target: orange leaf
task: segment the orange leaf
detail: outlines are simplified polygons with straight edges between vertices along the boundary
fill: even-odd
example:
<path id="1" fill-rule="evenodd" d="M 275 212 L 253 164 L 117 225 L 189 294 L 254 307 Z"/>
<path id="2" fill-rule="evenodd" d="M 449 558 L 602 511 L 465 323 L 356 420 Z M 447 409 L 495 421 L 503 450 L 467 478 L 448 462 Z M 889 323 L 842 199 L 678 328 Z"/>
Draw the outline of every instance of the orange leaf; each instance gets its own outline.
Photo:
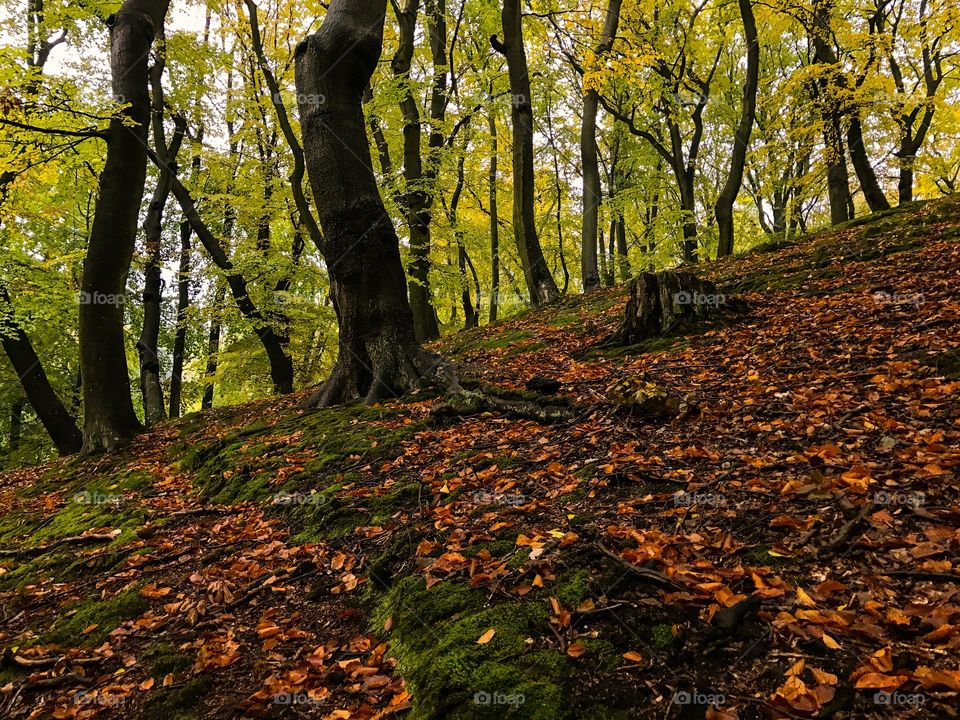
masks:
<path id="1" fill-rule="evenodd" d="M 481 636 L 476 642 L 481 645 L 486 644 L 493 638 L 496 632 L 495 628 L 491 628 L 481 635 Z"/>

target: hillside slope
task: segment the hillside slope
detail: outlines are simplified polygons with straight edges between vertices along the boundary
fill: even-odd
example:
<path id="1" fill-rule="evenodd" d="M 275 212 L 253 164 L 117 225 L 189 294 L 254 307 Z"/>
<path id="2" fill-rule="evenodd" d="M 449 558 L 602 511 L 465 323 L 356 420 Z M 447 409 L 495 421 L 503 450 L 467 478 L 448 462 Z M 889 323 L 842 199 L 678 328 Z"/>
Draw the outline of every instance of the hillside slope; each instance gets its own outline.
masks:
<path id="1" fill-rule="evenodd" d="M 953 717 L 960 688 L 960 495 L 957 474 L 960 470 L 960 202 L 952 199 L 908 208 L 710 266 L 708 274 L 727 296 L 746 300 L 750 310 L 628 349 L 600 345 L 622 317 L 625 289 L 602 291 L 447 339 L 436 347 L 459 362 L 464 376 L 498 387 L 506 399 L 538 400 L 520 389 L 536 374 L 559 380 L 561 419 L 551 422 L 461 408 L 439 414 L 442 399 L 427 393 L 383 406 L 301 411 L 296 396 L 216 410 L 161 424 L 116 455 L 63 461 L 0 475 L 0 717 L 18 718 L 134 717 L 171 719 L 242 717 L 580 718 Z M 669 386 L 699 409 L 669 420 L 644 420 L 622 398 L 653 381 Z"/>

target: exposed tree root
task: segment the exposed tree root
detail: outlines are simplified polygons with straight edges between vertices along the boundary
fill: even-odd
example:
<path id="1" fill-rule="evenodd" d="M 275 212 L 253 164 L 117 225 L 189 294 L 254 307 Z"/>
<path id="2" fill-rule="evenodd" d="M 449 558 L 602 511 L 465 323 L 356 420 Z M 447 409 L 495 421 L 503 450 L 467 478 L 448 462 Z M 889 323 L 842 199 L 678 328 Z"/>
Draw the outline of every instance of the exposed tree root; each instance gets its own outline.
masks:
<path id="1" fill-rule="evenodd" d="M 82 544 L 95 542 L 110 541 L 116 538 L 120 530 L 109 533 L 89 534 L 62 538 L 54 542 L 43 546 L 27 547 L 8 549 L 0 549 L 0 557 L 31 557 L 44 554 L 64 545 L 73 544 Z"/>

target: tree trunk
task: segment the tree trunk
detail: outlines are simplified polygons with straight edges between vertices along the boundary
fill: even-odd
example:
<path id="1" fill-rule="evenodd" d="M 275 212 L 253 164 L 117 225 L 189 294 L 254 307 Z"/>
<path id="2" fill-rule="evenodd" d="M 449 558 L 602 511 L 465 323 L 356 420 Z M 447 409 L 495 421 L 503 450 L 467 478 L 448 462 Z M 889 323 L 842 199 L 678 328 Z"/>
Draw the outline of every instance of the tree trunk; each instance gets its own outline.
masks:
<path id="1" fill-rule="evenodd" d="M 492 109 L 488 114 L 488 121 L 491 140 L 491 150 L 488 188 L 490 211 L 491 272 L 491 294 L 489 312 L 489 323 L 497 321 L 500 286 L 499 216 L 498 205 L 498 135 L 496 119 Z"/>
<path id="2" fill-rule="evenodd" d="M 601 200 L 601 182 L 598 163 L 598 151 L 596 134 L 598 109 L 600 100 L 598 91 L 592 87 L 584 95 L 584 104 L 580 140 L 581 163 L 583 180 L 583 200 L 581 266 L 583 287 L 584 291 L 595 289 L 600 286 L 597 252 L 599 217 L 599 208 Z M 602 36 L 594 54 L 599 58 L 611 49 L 619 27 L 622 0 L 609 0 Z"/>
<path id="3" fill-rule="evenodd" d="M 668 271 L 656 273 L 644 272 L 632 281 L 624 323 L 614 337 L 615 342 L 628 345 L 636 344 L 644 340 L 669 334 L 683 323 L 707 318 L 715 313 L 724 300 L 712 282 L 699 279 L 689 272 Z"/>
<path id="4" fill-rule="evenodd" d="M 99 191 L 83 270 L 79 330 L 81 363 L 84 387 L 84 451 L 114 450 L 122 440 L 136 434 L 142 427 L 133 408 L 125 349 L 123 325 L 124 310 L 122 300 L 134 248 L 138 216 L 146 176 L 147 138 L 150 116 L 150 99 L 147 91 L 148 59 L 153 40 L 163 23 L 168 4 L 167 0 L 125 0 L 118 12 L 108 19 L 111 38 L 111 68 L 114 96 L 127 106 L 110 120 L 105 164 L 99 179 Z"/>
<path id="5" fill-rule="evenodd" d="M 152 91 L 152 122 L 155 151 L 162 163 L 153 196 L 148 207 L 144 229 L 145 242 L 144 287 L 142 296 L 143 322 L 137 345 L 140 373 L 140 385 L 145 424 L 150 426 L 166 417 L 164 403 L 158 345 L 161 320 L 162 272 L 162 230 L 163 214 L 170 191 L 172 174 L 175 170 L 175 164 L 185 133 L 185 122 L 181 119 L 177 120 L 172 142 L 167 146 L 163 123 L 164 105 L 162 78 L 164 67 L 163 55 L 161 52 L 149 74 Z"/>
<path id="6" fill-rule="evenodd" d="M 222 313 L 225 291 L 223 283 L 218 279 L 216 283 L 213 310 L 208 338 L 204 393 L 201 402 L 201 409 L 206 410 L 213 408 L 215 396 L 215 377 L 218 367 L 218 359 L 220 344 Z"/>
<path id="7" fill-rule="evenodd" d="M 433 178 L 426 176 L 421 150 L 422 142 L 421 119 L 417 102 L 414 96 L 410 70 L 415 47 L 419 0 L 408 0 L 403 10 L 396 6 L 399 29 L 399 47 L 391 63 L 392 71 L 400 84 L 402 92 L 400 105 L 404 119 L 404 176 L 406 187 L 401 197 L 409 232 L 410 248 L 408 293 L 417 340 L 422 342 L 439 337 L 439 323 L 432 302 L 429 282 L 433 188 L 429 187 Z M 439 88 L 435 77 L 431 113 L 440 112 L 441 116 L 445 107 L 445 76 Z M 434 56 L 435 74 L 443 72 Z M 431 47 L 436 43 L 431 30 Z M 437 101 L 438 91 L 441 99 L 438 108 Z"/>
<path id="8" fill-rule="evenodd" d="M 847 138 L 852 162 L 859 181 L 860 186 L 871 212 L 878 212 L 890 209 L 890 204 L 884 194 L 868 156 L 863 136 L 863 131 L 859 111 L 855 109 L 852 113 L 849 122 L 847 133 Z"/>
<path id="9" fill-rule="evenodd" d="M 510 80 L 513 130 L 513 166 L 514 208 L 513 215 L 514 233 L 531 304 L 538 305 L 551 301 L 560 295 L 556 283 L 546 263 L 537 234 L 535 208 L 534 132 L 529 71 L 523 38 L 521 5 L 520 0 L 504 0 L 501 19 L 504 38 L 502 44 L 495 36 L 491 38 L 492 46 L 506 58 Z"/>
<path id="10" fill-rule="evenodd" d="M 715 216 L 718 226 L 719 238 L 717 256 L 722 258 L 733 254 L 734 244 L 733 207 L 741 188 L 746 157 L 756 113 L 756 99 L 759 77 L 760 51 L 757 29 L 752 7 L 752 0 L 737 0 L 744 30 L 744 36 L 747 47 L 747 63 L 740 120 L 735 132 L 730 168 L 724 185 L 715 204 Z"/>
<path id="11" fill-rule="evenodd" d="M 83 443 L 83 438 L 73 418 L 64 406 L 51 385 L 26 334 L 13 317 L 13 310 L 7 288 L 0 283 L 0 340 L 14 370 L 20 380 L 28 401 L 47 431 L 60 455 L 69 455 L 80 451 Z"/>
<path id="12" fill-rule="evenodd" d="M 8 453 L 12 453 L 19 449 L 23 426 L 23 411 L 27 403 L 25 398 L 19 397 L 13 403 L 11 407 L 10 416 L 9 442 L 7 449 Z"/>
<path id="13" fill-rule="evenodd" d="M 181 409 L 182 379 L 185 351 L 187 327 L 187 313 L 190 302 L 189 285 L 191 240 L 191 228 L 187 220 L 180 223 L 180 238 L 181 246 L 178 276 L 178 299 L 176 319 L 176 329 L 173 350 L 170 389 L 170 403 L 169 416 L 174 419 L 180 416 Z"/>
<path id="14" fill-rule="evenodd" d="M 416 339 L 396 231 L 382 201 L 374 176 L 362 105 L 363 94 L 381 56 L 386 0 L 332 0 L 320 29 L 296 47 L 296 81 L 306 162 L 325 242 L 323 252 L 330 278 L 331 295 L 339 323 L 339 355 L 331 376 L 307 404 L 326 406 L 359 397 L 371 404 L 422 385 L 423 381 L 445 375 L 451 386 L 457 385 L 451 366 L 421 348 Z M 324 104 L 303 102 L 309 96 L 326 98 Z"/>
<path id="15" fill-rule="evenodd" d="M 835 52 L 829 43 L 831 36 L 831 16 L 834 0 L 813 0 L 812 26 L 809 30 L 812 36 L 816 63 L 824 66 L 823 75 L 813 86 L 817 91 L 822 117 L 827 170 L 828 192 L 832 225 L 852 219 L 852 199 L 849 188 L 849 180 L 842 133 L 842 113 L 838 93 L 841 81 L 835 76 L 840 72 Z"/>

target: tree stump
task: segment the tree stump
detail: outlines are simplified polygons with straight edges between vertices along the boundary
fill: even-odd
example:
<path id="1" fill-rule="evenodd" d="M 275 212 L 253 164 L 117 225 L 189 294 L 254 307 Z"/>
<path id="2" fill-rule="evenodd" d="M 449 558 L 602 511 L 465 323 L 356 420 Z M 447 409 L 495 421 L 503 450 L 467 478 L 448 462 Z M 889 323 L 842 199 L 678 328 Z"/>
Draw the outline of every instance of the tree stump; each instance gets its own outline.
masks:
<path id="1" fill-rule="evenodd" d="M 632 280 L 624 323 L 612 339 L 615 343 L 630 345 L 652 338 L 666 335 L 682 324 L 706 319 L 716 314 L 726 302 L 726 298 L 718 292 L 714 283 L 700 279 L 691 273 L 680 271 L 666 271 L 655 273 L 644 273 Z"/>

